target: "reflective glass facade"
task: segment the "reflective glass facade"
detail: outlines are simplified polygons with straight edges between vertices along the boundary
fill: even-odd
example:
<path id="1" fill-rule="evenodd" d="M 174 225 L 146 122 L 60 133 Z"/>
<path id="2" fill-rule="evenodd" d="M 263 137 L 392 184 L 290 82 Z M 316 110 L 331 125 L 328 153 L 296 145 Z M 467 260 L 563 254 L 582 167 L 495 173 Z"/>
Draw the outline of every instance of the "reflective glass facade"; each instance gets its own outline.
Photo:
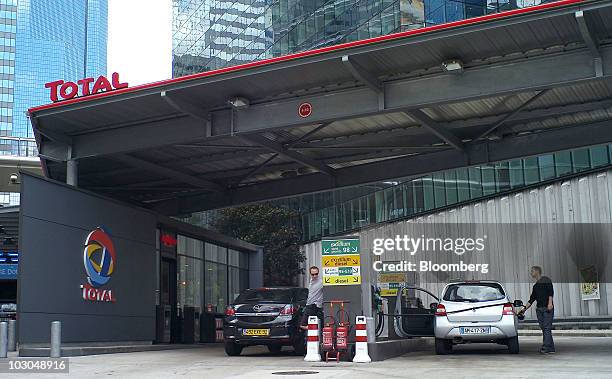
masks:
<path id="1" fill-rule="evenodd" d="M 311 49 L 322 46 L 372 37 L 407 29 L 421 27 L 424 22 L 424 8 L 421 0 L 254 0 L 221 1 L 211 0 L 173 0 L 173 76 L 179 76 Z"/>
<path id="2" fill-rule="evenodd" d="M 95 77 L 106 74 L 108 13 L 108 0 L 0 0 L 0 155 L 23 156 L 37 156 L 38 153 L 30 123 L 25 113 L 30 107 L 50 102 L 44 83 L 60 79 L 74 82 L 85 77 Z M 19 204 L 19 193 L 0 193 L 0 204 Z"/>
<path id="3" fill-rule="evenodd" d="M 594 147 L 579 149 L 485 165 L 469 167 L 441 172 L 406 181 L 399 180 L 387 188 L 321 209 L 303 214 L 301 222 L 303 230 L 303 240 L 308 241 L 335 234 L 342 234 L 371 224 L 392 221 L 416 216 L 452 206 L 523 189 L 528 186 L 538 185 L 587 171 L 612 166 L 612 144 Z"/>
<path id="4" fill-rule="evenodd" d="M 14 82 L 14 105 L 7 125 L 1 124 L 6 134 L 15 137 L 33 137 L 31 127 L 25 113 L 29 107 L 49 103 L 48 93 L 43 84 L 60 79 L 73 82 L 85 77 L 106 75 L 108 0 L 53 0 L 1 0 L 16 8 L 16 39 L 13 50 L 15 62 L 12 78 Z M 37 155 L 35 151 L 29 150 L 28 155 Z M 16 156 L 17 150 L 10 153 Z"/>
<path id="5" fill-rule="evenodd" d="M 17 21 L 17 0 L 0 0 L 0 137 L 11 136 L 13 116 L 13 112 L 15 81 L 15 59 L 16 43 Z M 3 139 L 0 145 L 0 154 L 6 154 L 11 149 L 11 141 Z"/>
<path id="6" fill-rule="evenodd" d="M 406 30 L 468 18 L 515 8 L 540 4 L 539 0 L 417 0 L 201 0 L 173 0 L 173 76 L 176 77 L 220 68 L 340 43 L 364 39 Z"/>

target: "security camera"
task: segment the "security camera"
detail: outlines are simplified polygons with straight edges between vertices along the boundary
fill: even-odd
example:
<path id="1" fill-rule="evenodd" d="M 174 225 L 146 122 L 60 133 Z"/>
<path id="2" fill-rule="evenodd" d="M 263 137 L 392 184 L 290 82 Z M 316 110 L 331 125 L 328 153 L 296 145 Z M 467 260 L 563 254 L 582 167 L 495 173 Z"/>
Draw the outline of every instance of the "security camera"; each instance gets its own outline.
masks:
<path id="1" fill-rule="evenodd" d="M 19 178 L 18 174 L 14 173 L 12 173 L 9 178 L 9 184 L 19 184 L 18 180 Z"/>

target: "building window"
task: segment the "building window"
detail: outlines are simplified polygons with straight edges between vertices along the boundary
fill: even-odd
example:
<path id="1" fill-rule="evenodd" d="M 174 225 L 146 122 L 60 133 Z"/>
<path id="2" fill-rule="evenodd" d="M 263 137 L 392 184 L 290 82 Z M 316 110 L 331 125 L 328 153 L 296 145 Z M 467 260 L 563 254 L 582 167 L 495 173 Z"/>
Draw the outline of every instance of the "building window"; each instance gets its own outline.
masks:
<path id="1" fill-rule="evenodd" d="M 180 235 L 177 236 L 177 250 L 178 260 L 177 279 L 178 283 L 177 290 L 177 307 L 195 307 L 201 309 L 202 303 L 203 288 L 202 284 L 203 278 L 203 253 L 204 245 L 202 241 Z"/>
<path id="2" fill-rule="evenodd" d="M 217 311 L 222 312 L 224 308 L 228 305 L 228 293 L 227 248 L 206 242 L 205 247 L 205 300 L 206 304 L 211 304 L 216 307 Z"/>
<path id="3" fill-rule="evenodd" d="M 579 172 L 584 171 L 590 169 L 589 149 L 579 149 L 572 151 L 572 160 L 574 172 Z"/>

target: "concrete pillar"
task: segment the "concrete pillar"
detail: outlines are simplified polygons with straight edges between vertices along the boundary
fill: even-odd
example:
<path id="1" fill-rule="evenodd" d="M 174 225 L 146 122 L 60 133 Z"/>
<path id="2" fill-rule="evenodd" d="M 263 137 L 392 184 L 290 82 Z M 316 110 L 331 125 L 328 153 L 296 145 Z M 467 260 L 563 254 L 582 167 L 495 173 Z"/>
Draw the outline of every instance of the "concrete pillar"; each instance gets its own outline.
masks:
<path id="1" fill-rule="evenodd" d="M 9 320 L 8 323 L 8 351 L 16 351 L 16 320 Z"/>
<path id="2" fill-rule="evenodd" d="M 51 321 L 51 337 L 50 358 L 57 358 L 61 357 L 61 321 Z"/>
<path id="3" fill-rule="evenodd" d="M 8 323 L 4 321 L 0 323 L 0 358 L 7 358 L 8 352 Z"/>
<path id="4" fill-rule="evenodd" d="M 67 161 L 67 176 L 66 183 L 72 186 L 78 187 L 78 161 L 73 159 L 71 159 Z"/>

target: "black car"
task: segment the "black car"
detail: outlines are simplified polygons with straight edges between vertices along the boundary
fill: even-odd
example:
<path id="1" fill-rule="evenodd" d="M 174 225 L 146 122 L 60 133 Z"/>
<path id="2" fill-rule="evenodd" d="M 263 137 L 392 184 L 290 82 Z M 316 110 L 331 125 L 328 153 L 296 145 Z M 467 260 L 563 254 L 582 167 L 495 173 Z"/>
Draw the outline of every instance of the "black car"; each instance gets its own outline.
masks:
<path id="1" fill-rule="evenodd" d="M 308 289 L 296 287 L 284 287 L 280 288 L 266 288 L 248 289 L 237 297 L 233 304 L 228 306 L 225 313 L 224 326 L 224 332 L 225 350 L 227 355 L 234 356 L 239 355 L 245 346 L 266 345 L 271 353 L 278 353 L 285 346 L 292 346 L 297 354 L 304 354 L 305 350 L 304 333 L 300 326 L 303 311 L 308 295 Z"/>

